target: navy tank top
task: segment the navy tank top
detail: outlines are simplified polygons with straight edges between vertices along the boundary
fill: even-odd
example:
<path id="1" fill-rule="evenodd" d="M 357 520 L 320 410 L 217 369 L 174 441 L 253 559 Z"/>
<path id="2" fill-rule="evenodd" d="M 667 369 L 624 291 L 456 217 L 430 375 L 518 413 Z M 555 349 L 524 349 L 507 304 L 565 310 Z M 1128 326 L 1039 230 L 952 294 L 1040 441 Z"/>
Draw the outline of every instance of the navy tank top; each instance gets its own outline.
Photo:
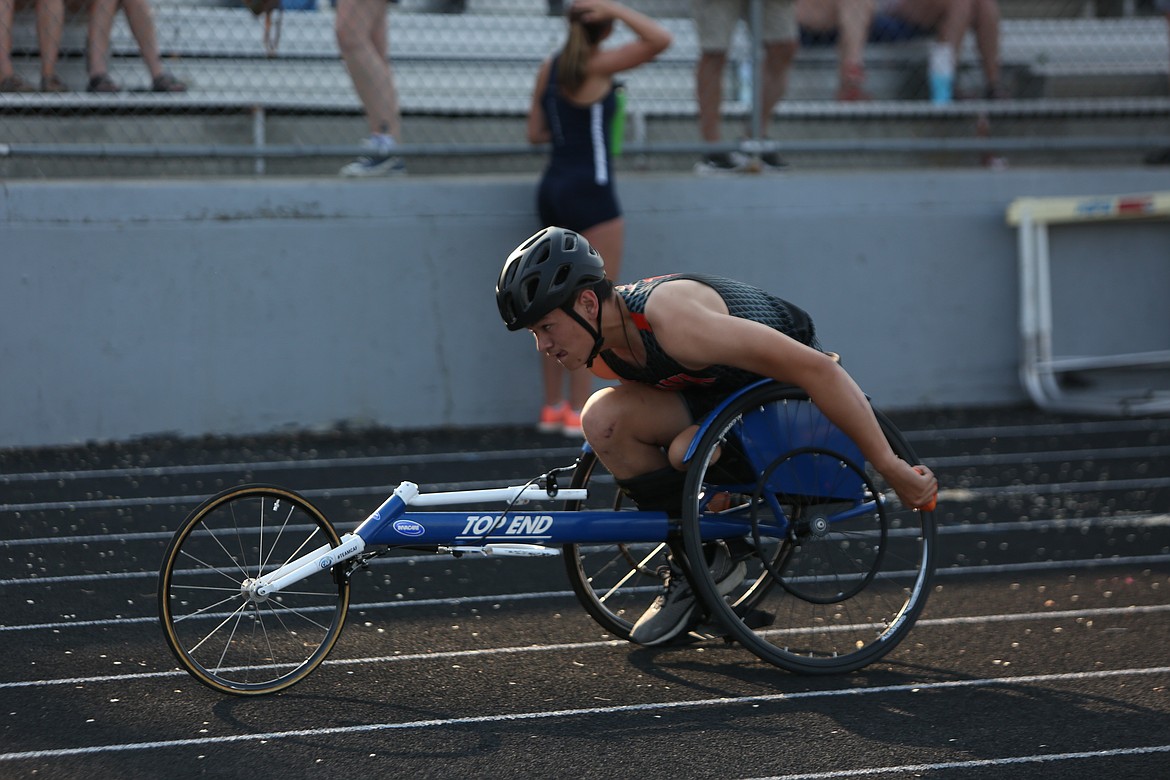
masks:
<path id="1" fill-rule="evenodd" d="M 755 373 L 724 365 L 715 364 L 701 370 L 689 369 L 678 363 L 663 350 L 644 316 L 647 300 L 657 286 L 665 282 L 683 279 L 697 281 L 714 289 L 724 301 L 731 315 L 764 324 L 806 345 L 817 348 L 815 328 L 811 317 L 799 307 L 751 285 L 722 277 L 703 274 L 680 273 L 644 279 L 632 284 L 615 286 L 615 293 L 623 299 L 639 332 L 646 354 L 646 364 L 642 366 L 629 363 L 608 350 L 601 351 L 600 357 L 621 378 L 646 384 L 665 390 L 696 391 L 717 396 L 726 395 L 761 378 Z"/>
<path id="2" fill-rule="evenodd" d="M 612 122 L 616 109 L 616 91 L 612 87 L 602 99 L 589 105 L 580 105 L 567 99 L 560 90 L 557 78 L 559 55 L 551 63 L 547 87 L 542 97 L 542 105 L 551 135 L 550 170 L 570 170 L 577 174 L 588 173 L 590 179 L 599 186 L 611 183 L 612 160 L 610 155 Z"/>

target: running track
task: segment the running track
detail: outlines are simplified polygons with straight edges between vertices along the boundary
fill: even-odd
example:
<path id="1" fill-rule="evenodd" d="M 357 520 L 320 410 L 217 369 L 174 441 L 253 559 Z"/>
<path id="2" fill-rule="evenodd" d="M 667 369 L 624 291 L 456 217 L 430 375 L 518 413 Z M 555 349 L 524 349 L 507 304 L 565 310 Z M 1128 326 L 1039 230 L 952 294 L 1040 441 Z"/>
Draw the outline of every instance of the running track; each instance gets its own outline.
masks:
<path id="1" fill-rule="evenodd" d="M 404 478 L 431 490 L 515 484 L 550 466 L 571 462 L 576 448 L 564 439 L 510 428 L 418 434 L 368 432 L 200 441 L 153 440 L 113 446 L 0 453 L 0 778 L 391 777 L 965 778 L 1168 777 L 1170 769 L 1170 419 L 1057 418 L 1024 408 L 895 414 L 922 458 L 940 474 L 940 567 L 926 611 L 907 641 L 881 663 L 842 677 L 802 678 L 763 664 L 741 648 L 713 641 L 646 650 L 613 640 L 592 623 L 569 592 L 559 559 L 461 559 L 427 556 L 381 559 L 355 578 L 349 623 L 328 661 L 303 683 L 278 696 L 242 699 L 215 694 L 175 668 L 155 615 L 156 571 L 172 529 L 204 496 L 250 480 L 282 484 L 312 498 L 336 524 L 349 529 Z"/>

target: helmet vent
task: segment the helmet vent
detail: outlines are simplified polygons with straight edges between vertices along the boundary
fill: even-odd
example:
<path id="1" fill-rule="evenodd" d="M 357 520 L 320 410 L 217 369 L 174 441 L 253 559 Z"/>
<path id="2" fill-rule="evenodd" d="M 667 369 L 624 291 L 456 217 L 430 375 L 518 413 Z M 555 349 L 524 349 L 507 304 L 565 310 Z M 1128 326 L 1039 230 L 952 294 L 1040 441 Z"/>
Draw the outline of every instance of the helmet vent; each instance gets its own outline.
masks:
<path id="1" fill-rule="evenodd" d="M 547 241 L 542 243 L 533 249 L 529 259 L 528 266 L 539 266 L 548 260 L 551 255 L 551 249 L 550 242 Z"/>

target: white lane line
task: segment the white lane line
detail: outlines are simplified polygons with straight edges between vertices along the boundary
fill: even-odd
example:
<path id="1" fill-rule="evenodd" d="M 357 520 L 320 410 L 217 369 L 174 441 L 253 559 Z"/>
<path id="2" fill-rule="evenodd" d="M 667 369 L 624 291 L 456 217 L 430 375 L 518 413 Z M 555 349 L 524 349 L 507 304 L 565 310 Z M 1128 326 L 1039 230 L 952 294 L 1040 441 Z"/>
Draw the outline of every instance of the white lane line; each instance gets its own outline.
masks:
<path id="1" fill-rule="evenodd" d="M 1035 562 L 1016 564 L 966 566 L 936 570 L 935 577 L 952 576 L 973 576 L 983 574 L 1023 573 L 1043 571 L 1057 571 L 1124 566 L 1153 565 L 1170 563 L 1170 555 L 1117 558 Z M 546 591 L 506 594 L 500 594 L 360 603 L 351 603 L 350 611 L 410 607 L 453 606 L 522 601 L 540 599 L 575 598 L 573 591 Z M 54 630 L 116 625 L 121 626 L 157 622 L 157 616 L 144 616 L 10 625 L 0 624 L 0 633 L 39 630 Z M 131 578 L 129 574 L 117 578 Z"/>
<path id="2" fill-rule="evenodd" d="M 846 778 L 888 775 L 899 775 L 946 770 L 1004 766 L 1097 758 L 1107 758 L 1154 754 L 1170 752 L 1170 745 L 1151 746 L 1067 753 L 1037 754 L 1028 756 L 1018 756 L 995 759 L 985 759 L 878 767 L 824 772 L 789 774 L 757 778 L 753 780 L 830 780 L 834 778 Z"/>
<path id="3" fill-rule="evenodd" d="M 858 688 L 665 702 L 479 716 L 368 724 L 210 737 L 123 743 L 70 748 L 0 753 L 0 761 L 37 760 L 107 753 L 304 738 L 395 730 L 411 730 L 482 724 L 495 724 L 589 716 L 603 716 L 705 707 L 723 707 L 808 700 L 906 693 L 919 693 L 924 691 L 1085 681 L 1119 677 L 1170 674 L 1170 666 L 1140 669 L 1123 669 L 936 682 L 924 682 Z"/>
<path id="4" fill-rule="evenodd" d="M 1124 617 L 1170 612 L 1170 605 L 1150 605 L 1043 612 L 964 616 L 945 618 L 923 618 L 916 621 L 915 628 L 937 628 L 954 626 L 1022 622 L 1037 620 L 1070 620 L 1116 616 Z M 516 646 L 427 653 L 399 654 L 383 656 L 325 660 L 322 666 L 361 665 L 373 665 L 405 661 L 420 661 L 516 654 L 552 652 L 622 646 L 629 644 L 624 640 L 602 640 L 587 642 Z M 163 672 L 147 672 L 7 682 L 0 682 L 0 689 L 46 687 L 61 685 L 119 682 L 132 680 L 186 675 L 185 671 L 175 669 Z"/>
<path id="5" fill-rule="evenodd" d="M 1170 562 L 1170 553 L 1144 556 L 1113 556 L 1084 559 L 1055 560 L 996 565 L 986 564 L 936 569 L 935 576 L 969 575 L 1052 570 L 1057 569 L 1077 569 L 1132 565 L 1155 565 Z M 71 583 L 85 583 L 135 579 L 156 579 L 160 573 L 153 571 L 131 571 L 42 577 L 0 579 L 0 587 L 29 585 L 36 586 Z M 371 568 L 403 562 L 412 564 L 441 562 L 448 563 L 453 560 L 443 555 L 429 554 L 375 559 L 369 562 Z M 995 524 L 973 526 L 957 526 L 939 530 L 943 534 L 970 533 L 991 533 L 1000 527 Z M 1028 528 L 1030 521 L 1024 521 L 1015 530 L 1052 530 L 1052 525 Z M 1141 523 L 1127 523 L 1123 525 L 1105 527 L 1115 528 L 1142 527 Z M 1068 527 L 1078 529 L 1086 527 L 1078 521 L 1069 521 Z M 487 558 L 469 558 L 459 562 L 462 565 Z M 460 598 L 442 600 L 442 603 L 452 603 Z M 5 630 L 6 626 L 0 625 L 0 631 Z M 1150 525 L 1163 525 L 1159 522 Z"/>

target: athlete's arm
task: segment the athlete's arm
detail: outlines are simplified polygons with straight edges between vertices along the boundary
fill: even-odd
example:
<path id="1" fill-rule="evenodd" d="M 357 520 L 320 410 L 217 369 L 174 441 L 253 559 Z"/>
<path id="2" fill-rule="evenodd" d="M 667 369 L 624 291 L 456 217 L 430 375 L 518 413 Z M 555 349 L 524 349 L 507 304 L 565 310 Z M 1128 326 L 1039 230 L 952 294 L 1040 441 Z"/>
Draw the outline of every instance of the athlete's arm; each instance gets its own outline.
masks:
<path id="1" fill-rule="evenodd" d="M 638 39 L 620 46 L 599 50 L 590 60 L 587 69 L 590 76 L 607 76 L 636 67 L 653 59 L 672 44 L 672 36 L 663 26 L 648 16 L 611 0 L 575 0 L 574 8 L 583 10 L 585 21 L 603 21 L 609 19 L 619 20 L 632 30 Z"/>
<path id="2" fill-rule="evenodd" d="M 866 459 L 886 478 L 904 503 L 914 506 L 925 506 L 937 492 L 937 481 L 927 468 L 920 474 L 893 454 L 863 392 L 834 359 L 763 324 L 730 315 L 721 297 L 712 288 L 689 279 L 662 283 L 646 302 L 645 315 L 662 349 L 681 364 L 697 370 L 713 364 L 728 365 L 801 387 L 825 414 L 858 445 Z"/>

